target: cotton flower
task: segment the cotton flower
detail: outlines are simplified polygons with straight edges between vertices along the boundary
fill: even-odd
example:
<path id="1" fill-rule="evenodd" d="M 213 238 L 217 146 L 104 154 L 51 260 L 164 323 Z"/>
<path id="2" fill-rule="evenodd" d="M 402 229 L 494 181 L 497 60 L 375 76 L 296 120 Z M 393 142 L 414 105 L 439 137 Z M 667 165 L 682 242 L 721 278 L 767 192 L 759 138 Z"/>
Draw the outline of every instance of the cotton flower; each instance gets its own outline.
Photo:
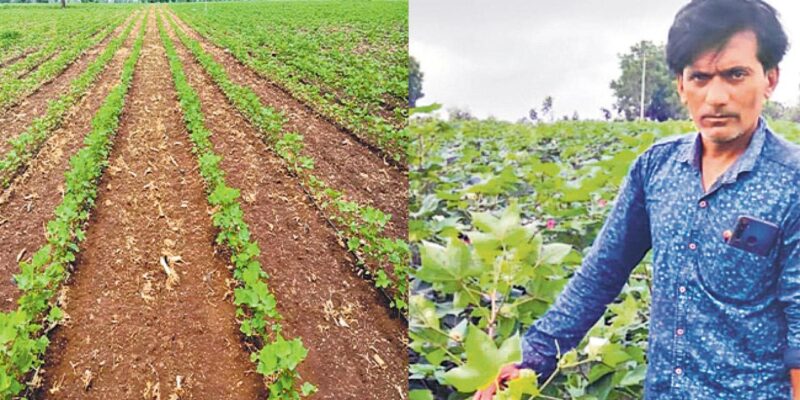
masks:
<path id="1" fill-rule="evenodd" d="M 584 350 L 588 355 L 589 358 L 598 358 L 600 351 L 602 347 L 609 343 L 608 339 L 600 337 L 590 337 L 587 345 Z"/>

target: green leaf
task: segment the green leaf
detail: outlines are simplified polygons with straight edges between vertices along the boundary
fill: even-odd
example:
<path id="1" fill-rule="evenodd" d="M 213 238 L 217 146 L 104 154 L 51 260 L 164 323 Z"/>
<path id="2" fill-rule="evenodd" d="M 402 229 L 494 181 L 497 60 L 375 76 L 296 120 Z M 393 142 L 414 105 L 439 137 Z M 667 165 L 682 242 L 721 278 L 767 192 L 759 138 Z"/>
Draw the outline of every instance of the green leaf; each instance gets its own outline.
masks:
<path id="1" fill-rule="evenodd" d="M 518 378 L 508 382 L 508 387 L 496 394 L 494 400 L 521 400 L 523 395 L 536 396 L 540 394 L 537 379 L 537 374 L 533 371 L 529 369 L 522 369 Z"/>
<path id="2" fill-rule="evenodd" d="M 628 371 L 625 375 L 620 382 L 620 386 L 630 386 L 637 385 L 641 384 L 644 380 L 646 376 L 646 365 L 638 365 L 633 369 Z"/>
<path id="3" fill-rule="evenodd" d="M 422 262 L 422 266 L 416 274 L 418 278 L 431 283 L 442 282 L 456 282 L 472 276 L 478 276 L 481 272 L 480 266 L 476 265 L 472 262 L 471 253 L 468 247 L 462 241 L 450 239 L 446 248 L 436 244 L 428 242 L 423 242 L 421 252 Z"/>
<path id="4" fill-rule="evenodd" d="M 568 255 L 572 248 L 571 245 L 562 243 L 552 243 L 543 245 L 539 260 L 541 264 L 557 264 L 561 263 L 564 258 Z"/>
<path id="5" fill-rule="evenodd" d="M 422 106 L 411 108 L 409 111 L 409 115 L 412 115 L 420 113 L 430 113 L 435 111 L 441 108 L 443 106 L 442 105 L 438 103 L 434 103 L 426 106 Z"/>
<path id="6" fill-rule="evenodd" d="M 630 359 L 630 355 L 624 351 L 622 345 L 615 343 L 609 343 L 602 348 L 600 352 L 601 359 L 603 363 L 611 367 L 614 367 L 620 363 L 626 361 Z"/>
<path id="7" fill-rule="evenodd" d="M 432 394 L 429 390 L 421 389 L 417 389 L 415 390 L 411 390 L 409 393 L 409 400 L 434 400 L 434 398 Z"/>
<path id="8" fill-rule="evenodd" d="M 635 321 L 638 314 L 639 305 L 630 293 L 622 302 L 613 304 L 608 307 L 616 316 L 613 318 L 612 329 L 616 330 L 628 326 Z"/>
<path id="9" fill-rule="evenodd" d="M 424 295 L 412 295 L 409 300 L 409 311 L 412 318 L 411 321 L 412 326 L 421 323 L 422 327 L 439 329 L 439 319 L 437 315 L 434 303 L 426 299 Z"/>
<path id="10" fill-rule="evenodd" d="M 307 396 L 311 394 L 316 392 L 317 390 L 316 386 L 308 382 L 305 382 L 301 387 L 301 392 L 303 396 Z"/>
<path id="11" fill-rule="evenodd" d="M 498 348 L 490 337 L 484 332 L 473 325 L 469 325 L 465 346 L 467 359 L 466 363 L 445 373 L 443 377 L 446 382 L 456 388 L 459 392 L 470 393 L 486 387 L 495 380 L 503 366 L 510 363 L 519 362 L 521 357 L 520 337 L 516 334 L 508 339 Z"/>

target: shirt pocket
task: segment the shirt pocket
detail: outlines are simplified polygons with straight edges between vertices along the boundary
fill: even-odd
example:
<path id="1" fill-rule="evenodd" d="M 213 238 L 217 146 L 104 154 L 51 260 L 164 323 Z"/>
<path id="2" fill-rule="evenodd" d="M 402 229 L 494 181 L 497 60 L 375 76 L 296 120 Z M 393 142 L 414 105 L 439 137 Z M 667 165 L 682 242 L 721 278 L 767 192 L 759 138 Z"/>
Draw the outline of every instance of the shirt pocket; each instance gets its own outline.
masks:
<path id="1" fill-rule="evenodd" d="M 698 276 L 700 285 L 713 297 L 720 301 L 734 303 L 745 303 L 760 299 L 766 294 L 774 291 L 776 282 L 775 255 L 774 247 L 768 256 L 763 256 L 734 247 L 720 241 L 710 252 L 711 257 L 705 257 L 698 266 Z"/>

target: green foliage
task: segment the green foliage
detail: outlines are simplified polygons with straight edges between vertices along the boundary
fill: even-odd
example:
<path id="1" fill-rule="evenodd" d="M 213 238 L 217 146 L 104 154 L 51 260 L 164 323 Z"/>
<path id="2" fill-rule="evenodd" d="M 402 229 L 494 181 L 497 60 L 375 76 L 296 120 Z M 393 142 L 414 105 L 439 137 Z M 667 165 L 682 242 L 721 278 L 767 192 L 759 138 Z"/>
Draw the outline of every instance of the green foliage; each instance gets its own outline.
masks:
<path id="1" fill-rule="evenodd" d="M 265 141 L 280 156 L 289 172 L 300 178 L 301 185 L 310 193 L 316 204 L 328 217 L 337 228 L 337 234 L 347 246 L 349 251 L 356 255 L 379 289 L 389 287 L 393 289 L 391 305 L 401 311 L 407 308 L 409 248 L 404 241 L 388 239 L 382 235 L 384 228 L 390 217 L 377 209 L 346 200 L 342 193 L 332 188 L 313 174 L 313 159 L 302 155 L 303 138 L 300 134 L 283 131 L 285 118 L 281 113 L 263 105 L 255 92 L 247 87 L 234 84 L 223 69 L 202 47 L 198 42 L 190 38 L 170 19 L 170 24 L 180 40 L 191 52 L 235 107 L 247 117 L 262 133 Z"/>
<path id="2" fill-rule="evenodd" d="M 693 130 L 690 122 L 636 123 L 561 122 L 534 126 L 493 121 L 442 121 L 427 118 L 411 122 L 415 139 L 410 147 L 410 181 L 409 236 L 415 257 L 412 272 L 409 331 L 411 389 L 422 399 L 428 396 L 462 398 L 456 392 L 470 393 L 487 385 L 499 373 L 498 353 L 505 343 L 512 343 L 548 309 L 581 262 L 587 248 L 592 244 L 614 199 L 620 183 L 633 159 L 659 138 Z M 534 376 L 524 375 L 496 395 L 494 399 L 525 399 L 533 397 L 634 400 L 642 396 L 651 276 L 647 258 L 635 271 L 619 298 L 577 348 L 562 354 L 556 373 L 539 387 Z M 774 124 L 775 129 L 799 136 L 800 129 Z"/>
<path id="3" fill-rule="evenodd" d="M 687 115 L 678 96 L 674 75 L 667 66 L 665 49 L 664 45 L 656 45 L 648 41 L 643 41 L 631 47 L 630 53 L 620 55 L 621 76 L 611 82 L 610 87 L 614 92 L 616 99 L 615 108 L 629 121 L 638 118 L 640 114 L 642 65 L 642 56 L 644 53 L 646 66 L 645 83 L 645 118 L 661 121 L 669 119 L 686 119 Z"/>
<path id="4" fill-rule="evenodd" d="M 632 160 L 658 139 L 695 130 L 690 122 L 563 122 L 533 126 L 495 121 L 469 121 L 447 122 L 434 119 L 412 120 L 411 129 L 415 136 L 409 154 L 411 164 L 410 179 L 409 236 L 414 256 L 409 313 L 410 380 L 411 398 L 463 398 L 465 394 L 485 386 L 487 378 L 498 374 L 497 362 L 489 361 L 503 344 L 524 333 L 549 308 L 581 262 L 583 254 L 594 241 Z M 622 293 L 576 348 L 562 354 L 556 373 L 539 388 L 533 376 L 522 376 L 494 399 L 563 398 L 629 400 L 642 398 L 646 368 L 645 351 L 647 343 L 651 277 L 650 259 L 646 258 L 634 271 Z M 770 121 L 771 128 L 791 141 L 800 142 L 800 126 L 786 121 Z M 466 343 L 475 339 L 480 336 L 482 347 Z"/>
<path id="5" fill-rule="evenodd" d="M 14 277 L 22 293 L 16 310 L 0 314 L 0 397 L 9 398 L 20 393 L 24 388 L 23 380 L 28 373 L 42 365 L 42 358 L 49 342 L 48 337 L 42 333 L 46 325 L 52 326 L 58 323 L 63 315 L 56 296 L 59 286 L 68 278 L 68 267 L 75 259 L 78 248 L 77 243 L 84 239 L 82 227 L 87 221 L 97 193 L 97 184 L 105 166 L 124 103 L 124 98 L 131 84 L 134 67 L 141 51 L 145 27 L 143 23 L 131 53 L 126 59 L 122 69 L 121 82 L 113 88 L 92 120 L 92 130 L 85 139 L 84 146 L 70 160 L 70 167 L 65 176 L 65 189 L 63 199 L 54 212 L 54 217 L 47 225 L 47 243 L 34 254 L 30 262 L 20 261 L 20 273 Z"/>
<path id="6" fill-rule="evenodd" d="M 280 315 L 276 307 L 276 300 L 267 283 L 267 276 L 258 260 L 261 250 L 258 244 L 250 239 L 250 232 L 238 202 L 239 190 L 226 185 L 223 171 L 218 167 L 222 158 L 214 152 L 210 137 L 211 133 L 205 126 L 199 98 L 195 90 L 188 84 L 183 67 L 174 47 L 165 30 L 159 14 L 158 21 L 159 34 L 165 47 L 176 89 L 200 168 L 200 172 L 206 183 L 209 204 L 215 207 L 212 217 L 213 224 L 219 231 L 217 242 L 226 246 L 231 251 L 231 261 L 234 266 L 234 275 L 241 285 L 234 290 L 234 303 L 238 306 L 237 315 L 241 317 L 241 332 L 264 343 L 262 348 L 250 356 L 257 365 L 256 371 L 264 376 L 269 388 L 269 399 L 298 399 L 316 391 L 312 384 L 305 382 L 298 391 L 295 386 L 300 378 L 295 367 L 306 358 L 307 351 L 299 337 L 288 341 L 281 335 Z"/>
<path id="7" fill-rule="evenodd" d="M 229 50 L 234 57 L 270 80 L 279 84 L 294 96 L 327 118 L 357 134 L 380 148 L 395 160 L 403 161 L 409 138 L 405 127 L 409 100 L 408 41 L 408 6 L 406 2 L 356 2 L 336 1 L 327 3 L 322 7 L 316 2 L 301 1 L 289 3 L 221 3 L 198 6 L 193 4 L 169 5 L 194 29 L 217 45 Z"/>
<path id="8" fill-rule="evenodd" d="M 132 30 L 136 20 L 133 19 L 122 34 L 111 41 L 101 54 L 75 79 L 71 82 L 69 90 L 58 98 L 47 103 L 48 107 L 43 116 L 36 119 L 31 124 L 24 132 L 17 136 L 9 139 L 10 149 L 0 161 L 0 187 L 8 187 L 16 173 L 27 164 L 30 159 L 36 155 L 41 147 L 53 131 L 60 126 L 70 109 L 78 103 L 105 68 L 116 52 L 122 45 Z"/>
<path id="9" fill-rule="evenodd" d="M 521 361 L 520 339 L 518 335 L 513 336 L 504 341 L 498 349 L 492 338 L 480 329 L 470 324 L 467 331 L 464 347 L 467 360 L 465 364 L 450 370 L 443 375 L 444 381 L 453 386 L 462 392 L 474 392 L 485 388 L 495 381 L 500 370 L 504 365 Z"/>
<path id="10" fill-rule="evenodd" d="M 35 50 L 19 61 L 12 64 L 7 68 L 0 69 L 0 109 L 4 109 L 24 98 L 45 82 L 54 78 L 83 53 L 100 42 L 118 26 L 129 13 L 130 9 L 118 9 L 105 11 L 97 9 L 90 12 L 85 11 L 67 18 L 51 14 L 45 21 L 49 22 L 49 17 L 63 20 L 61 25 L 56 24 L 51 30 L 59 33 L 50 38 L 53 33 L 41 33 L 41 37 L 35 37 L 25 33 L 25 46 L 39 46 L 39 48 L 20 48 L 20 55 L 24 55 L 27 50 Z M 9 19 L 8 22 L 0 22 L 0 26 L 6 23 L 13 24 L 20 23 Z M 31 15 L 26 15 L 22 21 L 30 19 Z M 34 27 L 41 23 L 34 22 Z M 42 40 L 49 36 L 49 40 Z M 0 48 L 0 53 L 4 54 Z"/>

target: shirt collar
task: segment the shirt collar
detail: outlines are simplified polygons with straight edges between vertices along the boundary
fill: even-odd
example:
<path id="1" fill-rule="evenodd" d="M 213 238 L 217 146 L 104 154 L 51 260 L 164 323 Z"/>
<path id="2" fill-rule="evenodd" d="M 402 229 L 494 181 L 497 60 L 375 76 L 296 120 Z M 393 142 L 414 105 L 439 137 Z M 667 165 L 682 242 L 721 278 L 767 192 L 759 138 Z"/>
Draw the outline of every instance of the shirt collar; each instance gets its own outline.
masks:
<path id="1" fill-rule="evenodd" d="M 719 180 L 723 183 L 733 182 L 740 173 L 748 171 L 752 171 L 758 158 L 762 151 L 766 137 L 766 133 L 769 128 L 763 118 L 759 117 L 758 124 L 749 144 L 746 150 L 726 172 L 722 176 Z M 698 132 L 694 137 L 693 141 L 684 145 L 682 150 L 678 155 L 679 160 L 688 163 L 698 171 L 701 169 L 702 146 L 701 134 Z"/>

